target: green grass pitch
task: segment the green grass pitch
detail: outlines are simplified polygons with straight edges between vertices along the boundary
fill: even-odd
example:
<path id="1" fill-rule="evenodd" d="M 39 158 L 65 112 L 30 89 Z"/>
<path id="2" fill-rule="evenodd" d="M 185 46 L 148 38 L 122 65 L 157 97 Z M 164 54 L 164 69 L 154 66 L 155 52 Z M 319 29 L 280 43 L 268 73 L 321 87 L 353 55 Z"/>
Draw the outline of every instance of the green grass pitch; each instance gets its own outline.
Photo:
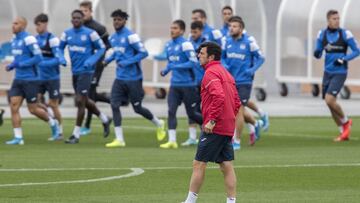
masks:
<path id="1" fill-rule="evenodd" d="M 113 139 L 113 132 L 108 139 L 102 138 L 102 127 L 98 120 L 94 121 L 91 135 L 82 137 L 79 145 L 66 145 L 61 142 L 47 142 L 49 128 L 47 124 L 35 119 L 24 119 L 23 124 L 25 146 L 8 146 L 3 143 L 12 138 L 12 127 L 8 119 L 0 129 L 0 202 L 117 202 L 126 203 L 131 202 L 178 203 L 184 200 L 187 194 L 192 162 L 196 149 L 195 147 L 167 150 L 159 149 L 155 134 L 155 129 L 150 122 L 143 119 L 125 119 L 123 123 L 126 142 L 126 148 L 108 149 L 103 146 Z M 360 126 L 360 117 L 353 118 L 352 141 L 336 144 L 332 140 L 337 134 L 337 129 L 330 118 L 320 117 L 288 117 L 286 118 L 272 118 L 269 132 L 263 133 L 260 141 L 253 147 L 247 146 L 248 136 L 244 133 L 241 150 L 236 152 L 235 162 L 238 186 L 238 202 L 360 202 Z M 198 203 L 216 203 L 225 202 L 225 194 L 222 175 L 215 164 L 209 164 L 210 168 L 206 172 L 205 182 L 199 195 Z M 187 138 L 186 119 L 179 119 L 178 144 Z M 64 120 L 64 136 L 68 137 L 72 131 L 74 120 Z M 145 172 L 136 176 L 125 177 L 132 172 L 130 168 L 136 168 Z M 24 169 L 19 171 L 6 169 Z M 124 177 L 119 179 L 113 177 Z M 70 181 L 81 181 L 76 183 Z"/>

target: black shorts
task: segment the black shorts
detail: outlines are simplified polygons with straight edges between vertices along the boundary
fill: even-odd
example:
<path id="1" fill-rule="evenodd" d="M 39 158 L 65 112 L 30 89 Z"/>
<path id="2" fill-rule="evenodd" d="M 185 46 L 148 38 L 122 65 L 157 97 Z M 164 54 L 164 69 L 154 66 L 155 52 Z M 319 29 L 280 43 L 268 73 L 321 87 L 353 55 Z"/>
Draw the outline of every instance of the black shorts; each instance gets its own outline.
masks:
<path id="1" fill-rule="evenodd" d="M 37 102 L 38 86 L 38 81 L 31 81 L 17 80 L 15 79 L 12 84 L 11 88 L 9 91 L 9 97 L 20 96 L 26 99 L 27 103 L 35 103 Z"/>
<path id="2" fill-rule="evenodd" d="M 324 74 L 322 82 L 322 96 L 324 100 L 326 94 L 330 94 L 334 96 L 335 97 L 337 97 L 338 94 L 341 90 L 344 85 L 347 75 L 348 74 L 333 74 L 325 72 L 324 73 Z"/>
<path id="3" fill-rule="evenodd" d="M 199 97 L 197 91 L 196 86 L 182 87 L 172 86 L 169 91 L 168 98 L 168 106 L 171 107 L 178 107 L 183 101 L 185 105 L 191 105 L 194 109 L 198 103 L 196 103 L 202 99 L 200 98 Z"/>
<path id="4" fill-rule="evenodd" d="M 54 80 L 51 80 L 39 81 L 39 93 L 43 95 L 47 92 L 49 93 L 49 98 L 52 99 L 59 99 L 60 97 L 60 80 L 58 79 Z"/>
<path id="5" fill-rule="evenodd" d="M 85 96 L 88 96 L 89 90 L 91 85 L 92 75 L 94 74 L 90 73 L 82 73 L 84 74 L 74 75 L 73 76 L 73 87 L 76 95 L 77 94 Z"/>
<path id="6" fill-rule="evenodd" d="M 144 92 L 142 84 L 142 80 L 132 81 L 127 81 L 115 79 L 111 90 L 111 95 L 110 102 L 111 100 L 111 105 L 116 106 L 120 106 L 127 105 L 130 99 L 130 101 L 133 105 L 137 103 L 142 101 L 144 97 Z"/>
<path id="7" fill-rule="evenodd" d="M 240 100 L 242 104 L 242 105 L 247 106 L 248 101 L 249 101 L 251 95 L 252 85 L 253 84 L 238 84 L 240 85 L 236 85 L 236 86 Z"/>
<path id="8" fill-rule="evenodd" d="M 203 162 L 210 162 L 221 163 L 225 161 L 230 161 L 234 160 L 234 152 L 232 142 L 232 137 L 230 136 L 226 136 L 214 134 L 209 134 L 202 132 L 200 137 L 196 155 L 195 160 Z"/>

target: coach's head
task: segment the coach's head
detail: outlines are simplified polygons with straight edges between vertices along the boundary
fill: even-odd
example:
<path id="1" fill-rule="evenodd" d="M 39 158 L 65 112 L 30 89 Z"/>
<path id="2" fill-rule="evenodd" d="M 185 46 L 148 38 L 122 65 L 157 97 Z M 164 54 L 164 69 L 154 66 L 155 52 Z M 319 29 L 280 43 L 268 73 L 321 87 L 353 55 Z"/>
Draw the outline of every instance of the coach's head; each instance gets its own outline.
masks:
<path id="1" fill-rule="evenodd" d="M 205 42 L 201 44 L 198 49 L 198 57 L 201 65 L 204 67 L 209 63 L 213 61 L 220 61 L 221 59 L 221 47 L 217 44 L 213 42 Z"/>

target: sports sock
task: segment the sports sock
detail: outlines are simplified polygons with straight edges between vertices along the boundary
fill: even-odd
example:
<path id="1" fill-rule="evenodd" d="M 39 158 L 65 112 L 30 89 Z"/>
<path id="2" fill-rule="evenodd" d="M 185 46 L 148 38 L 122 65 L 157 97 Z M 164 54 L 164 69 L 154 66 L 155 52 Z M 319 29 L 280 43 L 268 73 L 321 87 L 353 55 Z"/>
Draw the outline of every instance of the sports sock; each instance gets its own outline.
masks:
<path id="1" fill-rule="evenodd" d="M 226 203 L 235 203 L 236 202 L 236 198 L 230 197 L 228 197 L 226 201 Z"/>
<path id="2" fill-rule="evenodd" d="M 169 138 L 169 142 L 176 142 L 176 130 L 174 129 L 170 129 L 169 131 L 168 129 Z"/>
<path id="3" fill-rule="evenodd" d="M 115 129 L 115 133 L 116 139 L 120 142 L 124 142 L 123 131 L 122 127 L 120 126 L 118 126 L 113 129 Z"/>
<path id="4" fill-rule="evenodd" d="M 13 129 L 14 133 L 14 137 L 17 138 L 22 139 L 23 137 L 22 132 L 22 128 L 15 128 Z"/>
<path id="5" fill-rule="evenodd" d="M 185 201 L 185 203 L 196 203 L 198 196 L 199 195 L 193 192 L 189 191 L 187 198 Z"/>
<path id="6" fill-rule="evenodd" d="M 107 123 L 109 119 L 108 118 L 104 113 L 100 112 L 99 118 L 101 119 L 102 123 Z"/>
<path id="7" fill-rule="evenodd" d="M 196 128 L 197 127 L 192 127 L 194 126 L 190 127 L 189 128 L 189 138 L 194 139 L 192 140 L 196 140 L 197 135 Z"/>
<path id="8" fill-rule="evenodd" d="M 159 119 L 155 116 L 154 116 L 152 120 L 151 119 L 152 123 L 154 123 L 157 127 L 161 127 L 161 124 Z"/>
<path id="9" fill-rule="evenodd" d="M 79 126 L 75 126 L 73 131 L 73 135 L 78 139 L 80 138 L 80 129 L 81 127 Z"/>
<path id="10" fill-rule="evenodd" d="M 342 122 L 340 123 L 344 124 L 348 122 L 348 118 L 349 117 L 345 116 L 339 120 Z"/>
<path id="11" fill-rule="evenodd" d="M 265 112 L 260 108 L 258 108 L 258 112 L 257 112 L 259 117 L 263 117 L 265 114 Z"/>
<path id="12" fill-rule="evenodd" d="M 56 123 L 55 119 L 53 119 L 53 118 L 49 116 L 49 121 L 48 122 L 50 126 L 54 126 Z"/>

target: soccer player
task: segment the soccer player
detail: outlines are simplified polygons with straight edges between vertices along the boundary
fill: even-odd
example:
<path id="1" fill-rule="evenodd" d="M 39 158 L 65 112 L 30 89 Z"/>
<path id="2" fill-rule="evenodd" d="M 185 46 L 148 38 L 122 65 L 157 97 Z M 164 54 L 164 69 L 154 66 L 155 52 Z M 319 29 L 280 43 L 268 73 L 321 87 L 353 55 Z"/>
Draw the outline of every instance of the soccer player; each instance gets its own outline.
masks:
<path id="1" fill-rule="evenodd" d="M 110 132 L 110 126 L 111 120 L 103 113 L 101 113 L 92 100 L 88 98 L 88 94 L 91 83 L 91 81 L 94 71 L 95 65 L 100 58 L 104 55 L 105 50 L 105 46 L 99 36 L 95 31 L 83 26 L 83 21 L 84 15 L 81 10 L 74 10 L 71 14 L 73 27 L 63 32 L 61 37 L 60 48 L 63 52 L 67 45 L 69 51 L 72 65 L 73 83 L 75 94 L 76 105 L 78 109 L 77 114 L 76 123 L 72 135 L 64 142 L 70 144 L 75 144 L 79 142 L 80 134 L 80 128 L 82 124 L 85 112 L 85 108 L 100 118 L 103 124 L 104 130 L 104 137 L 108 136 Z"/>
<path id="2" fill-rule="evenodd" d="M 242 103 L 243 104 L 242 108 L 247 105 L 250 97 L 255 72 L 257 71 L 264 62 L 264 58 L 261 53 L 259 47 L 253 37 L 247 35 L 243 33 L 243 29 L 245 28 L 245 24 L 241 18 L 237 16 L 234 16 L 229 19 L 230 27 L 230 36 L 227 37 L 223 45 L 222 60 L 228 70 L 233 76 L 236 82 L 236 86 Z M 244 118 L 249 127 L 250 135 L 250 145 L 254 145 L 256 140 L 260 138 L 260 133 L 261 123 L 254 118 L 249 112 L 244 109 Z M 240 146 L 240 140 L 235 138 L 234 148 L 239 150 Z M 241 131 L 236 133 L 241 134 Z"/>
<path id="3" fill-rule="evenodd" d="M 229 36 L 229 20 L 233 15 L 233 11 L 232 7 L 228 6 L 224 6 L 222 9 L 223 26 L 220 30 L 223 36 Z"/>
<path id="4" fill-rule="evenodd" d="M 193 172 L 191 178 L 189 190 L 185 203 L 196 203 L 200 189 L 205 177 L 205 172 L 208 162 L 213 162 L 219 164 L 221 170 L 224 176 L 225 186 L 227 194 L 226 203 L 236 203 L 236 176 L 232 162 L 234 159 L 234 151 L 232 145 L 232 137 L 234 133 L 236 116 L 241 105 L 233 77 L 230 74 L 221 64 L 221 48 L 216 43 L 210 42 L 205 42 L 200 47 L 201 49 L 198 55 L 201 65 L 205 68 L 205 74 L 201 84 L 201 95 L 202 113 L 204 120 L 203 131 L 201 135 L 200 140 L 195 158 L 193 162 Z"/>
<path id="5" fill-rule="evenodd" d="M 185 22 L 182 20 L 176 20 L 171 24 L 170 31 L 172 40 L 167 43 L 165 49 L 167 53 L 167 57 L 168 63 L 165 69 L 160 72 L 161 76 L 165 76 L 172 70 L 172 74 L 170 84 L 170 88 L 168 96 L 168 129 L 169 138 L 168 142 L 160 145 L 160 148 L 178 148 L 178 145 L 176 141 L 176 133 L 177 121 L 176 114 L 178 106 L 183 102 L 184 102 L 187 114 L 189 119 L 193 120 L 200 125 L 202 124 L 202 115 L 196 110 L 197 106 L 196 91 L 196 82 L 194 70 L 198 61 L 192 44 L 183 37 L 185 30 Z"/>
<path id="6" fill-rule="evenodd" d="M 14 139 L 6 142 L 6 144 L 13 145 L 23 145 L 24 143 L 21 125 L 21 119 L 19 110 L 24 99 L 26 99 L 29 112 L 46 122 L 50 125 L 53 137 L 58 137 L 58 122 L 54 119 L 52 119 L 44 109 L 40 108 L 37 102 L 38 85 L 37 83 L 38 75 L 36 65 L 40 63 L 42 59 L 42 54 L 36 39 L 27 32 L 25 31 L 27 24 L 27 20 L 23 17 L 16 17 L 14 21 L 13 20 L 12 30 L 15 36 L 14 37 L 11 44 L 12 48 L 12 53 L 15 57 L 13 62 L 6 67 L 7 72 L 15 69 L 15 78 L 9 91 L 12 123 L 14 131 Z"/>
<path id="7" fill-rule="evenodd" d="M 340 135 L 333 140 L 337 142 L 349 140 L 349 138 L 351 131 L 352 120 L 347 117 L 338 103 L 336 98 L 338 94 L 343 86 L 347 76 L 348 62 L 359 56 L 360 53 L 358 45 L 352 33 L 348 30 L 339 27 L 340 19 L 338 11 L 334 10 L 329 10 L 327 13 L 327 19 L 328 27 L 320 31 L 319 32 L 316 43 L 316 47 L 314 53 L 315 58 L 320 59 L 324 50 L 326 54 L 325 57 L 324 74 L 322 84 L 322 94 L 334 120 L 340 131 Z M 348 53 L 348 46 L 351 50 L 351 53 Z"/>
<path id="8" fill-rule="evenodd" d="M 189 38 L 189 40 L 192 44 L 195 50 L 197 50 L 201 43 L 205 42 L 206 40 L 202 35 L 203 30 L 203 26 L 202 22 L 198 21 L 195 21 L 191 23 L 191 34 Z M 201 113 L 200 106 L 200 89 L 201 81 L 203 77 L 204 73 L 204 71 L 199 62 L 197 64 L 194 69 L 195 73 L 196 82 L 197 88 L 196 87 L 197 105 L 197 110 L 200 114 Z M 185 146 L 197 145 L 198 142 L 196 129 L 197 125 L 195 121 L 189 119 L 189 138 L 180 145 Z"/>
<path id="9" fill-rule="evenodd" d="M 96 31 L 104 43 L 107 50 L 110 46 L 110 45 L 108 41 L 109 36 L 105 26 L 102 25 L 93 19 L 92 14 L 92 2 L 90 1 L 84 1 L 80 3 L 80 10 L 83 12 L 84 16 L 84 26 L 94 30 Z M 97 93 L 97 87 L 99 84 L 104 68 L 104 66 L 102 62 L 104 57 L 104 54 L 101 59 L 96 63 L 95 67 L 95 71 L 93 75 L 89 92 L 89 98 L 93 100 L 95 102 L 103 102 L 111 104 L 110 103 L 110 98 L 104 94 L 101 94 Z M 84 127 L 82 127 L 80 131 L 81 135 L 85 135 L 91 132 L 91 128 L 92 112 L 88 111 Z"/>
<path id="10" fill-rule="evenodd" d="M 215 29 L 209 26 L 206 21 L 207 21 L 207 17 L 206 12 L 202 9 L 196 9 L 192 11 L 192 21 L 199 21 L 203 23 L 203 36 L 206 40 L 207 41 L 211 41 L 215 42 L 219 45 L 221 45 L 221 40 L 223 36 L 220 30 Z"/>
<path id="11" fill-rule="evenodd" d="M 39 77 L 39 92 L 38 99 L 42 98 L 46 91 L 49 95 L 49 101 L 48 105 L 52 110 L 56 119 L 59 123 L 59 135 L 56 137 L 50 137 L 48 141 L 51 141 L 63 139 L 62 133 L 63 133 L 62 121 L 62 117 L 59 109 L 60 87 L 60 72 L 59 68 L 60 64 L 65 65 L 67 64 L 59 48 L 60 40 L 56 36 L 49 32 L 47 28 L 48 24 L 48 16 L 45 14 L 40 14 L 34 18 L 34 23 L 36 26 L 36 30 L 38 34 L 36 37 L 42 53 L 43 59 L 38 65 Z"/>
<path id="12" fill-rule="evenodd" d="M 138 35 L 127 28 L 125 25 L 129 16 L 127 13 L 119 9 L 112 12 L 111 16 L 113 19 L 113 25 L 116 31 L 115 33 L 111 35 L 109 39 L 111 46 L 114 50 L 111 56 L 105 59 L 105 65 L 116 59 L 117 66 L 116 71 L 116 78 L 114 81 L 111 92 L 111 103 L 116 137 L 113 142 L 106 144 L 106 147 L 124 147 L 125 143 L 123 135 L 123 130 L 121 126 L 122 119 L 120 110 L 120 106 L 125 102 L 126 104 L 130 99 L 134 111 L 155 124 L 157 127 L 157 140 L 163 140 L 166 136 L 164 120 L 160 120 L 147 109 L 142 106 L 142 101 L 144 96 L 144 92 L 142 84 L 142 79 L 143 79 L 141 67 L 141 60 L 147 57 L 148 53 L 145 48 Z"/>

